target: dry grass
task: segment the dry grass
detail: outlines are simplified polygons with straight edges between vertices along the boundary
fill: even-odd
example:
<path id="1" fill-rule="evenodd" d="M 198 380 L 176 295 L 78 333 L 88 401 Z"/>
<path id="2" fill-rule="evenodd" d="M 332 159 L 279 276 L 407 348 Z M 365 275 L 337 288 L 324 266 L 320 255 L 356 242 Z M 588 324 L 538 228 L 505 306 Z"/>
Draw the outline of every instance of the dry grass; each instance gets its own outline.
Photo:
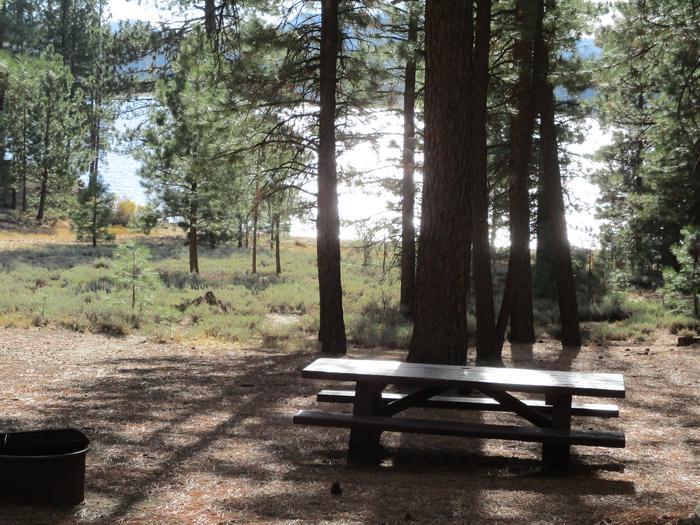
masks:
<path id="1" fill-rule="evenodd" d="M 33 328 L 0 330 L 0 430 L 63 426 L 82 428 L 93 441 L 87 468 L 87 499 L 81 507 L 60 513 L 15 507 L 0 507 L 0 524 L 126 523 L 130 524 L 369 523 L 630 524 L 643 525 L 673 523 L 690 512 L 700 496 L 699 374 L 698 348 L 672 348 L 670 338 L 641 346 L 611 344 L 563 352 L 551 341 L 506 351 L 507 365 L 562 369 L 619 371 L 625 374 L 629 396 L 621 402 L 621 420 L 595 422 L 600 428 L 624 427 L 627 437 L 627 449 L 575 448 L 575 469 L 557 476 L 541 472 L 538 446 L 517 443 L 388 434 L 382 439 L 391 456 L 379 469 L 348 469 L 345 464 L 347 431 L 292 427 L 291 418 L 296 410 L 314 405 L 313 394 L 328 384 L 300 379 L 299 370 L 317 355 L 300 347 L 293 351 L 154 343 L 138 337 L 114 339 L 59 330 Z M 352 356 L 403 358 L 402 351 L 353 350 Z M 510 417 L 472 413 L 464 418 L 489 420 Z M 344 492 L 339 496 L 330 495 L 329 487 L 338 480 Z"/>
<path id="2" fill-rule="evenodd" d="M 83 245 L 87 243 L 77 241 L 75 233 L 71 228 L 69 223 L 65 221 L 58 221 L 54 224 L 49 225 L 26 227 L 3 223 L 0 229 L 0 245 L 3 249 L 22 248 L 28 245 Z M 120 226 L 113 226 L 108 229 L 119 240 L 149 237 L 140 232 Z M 150 233 L 150 237 L 159 237 L 167 238 L 181 236 L 181 231 L 173 228 L 156 228 Z"/>

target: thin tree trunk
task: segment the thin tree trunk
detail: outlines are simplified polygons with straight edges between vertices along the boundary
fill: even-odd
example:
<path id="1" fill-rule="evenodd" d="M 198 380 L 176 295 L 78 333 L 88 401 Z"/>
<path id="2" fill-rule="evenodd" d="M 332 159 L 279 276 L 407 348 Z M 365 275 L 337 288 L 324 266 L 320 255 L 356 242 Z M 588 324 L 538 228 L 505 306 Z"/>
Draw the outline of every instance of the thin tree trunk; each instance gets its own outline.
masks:
<path id="1" fill-rule="evenodd" d="M 470 52 L 473 36 L 472 10 L 471 3 L 460 0 L 427 0 L 426 9 L 425 164 L 421 220 L 416 279 L 416 302 L 414 328 L 408 358 L 410 362 L 427 362 L 451 364 L 462 364 L 466 362 L 467 346 L 467 253 L 469 244 L 467 183 L 471 170 L 468 147 L 471 128 L 468 101 L 471 97 L 470 88 Z"/>
<path id="2" fill-rule="evenodd" d="M 416 282 L 416 250 L 414 216 L 415 198 L 415 184 L 414 180 L 415 164 L 415 149 L 416 145 L 415 132 L 416 71 L 416 52 L 418 29 L 418 15 L 415 6 L 411 3 L 407 38 L 408 56 L 405 71 L 405 76 L 403 106 L 404 128 L 403 137 L 403 174 L 401 191 L 402 197 L 401 275 L 400 308 L 403 314 L 409 318 L 413 317 L 415 306 Z"/>
<path id="3" fill-rule="evenodd" d="M 98 206 L 98 199 L 97 186 L 99 174 L 100 139 L 99 132 L 100 122 L 98 117 L 94 125 L 92 141 L 93 149 L 93 159 L 91 165 L 89 185 L 92 191 L 92 196 L 93 200 L 92 207 L 92 226 L 91 230 L 92 244 L 93 248 L 97 246 L 97 238 L 98 230 L 97 219 L 99 211 Z M 96 101 L 96 106 L 97 108 L 100 102 Z"/>
<path id="4" fill-rule="evenodd" d="M 337 57 L 341 43 L 338 25 L 338 0 L 322 0 L 320 71 L 320 102 L 319 125 L 318 168 L 317 259 L 320 301 L 320 321 L 319 338 L 322 352 L 332 354 L 344 354 L 346 350 L 345 326 L 343 317 L 337 185 L 335 137 L 335 129 Z"/>
<path id="5" fill-rule="evenodd" d="M 258 222 L 259 202 L 258 198 L 257 177 L 256 180 L 256 194 L 255 201 L 253 209 L 253 219 L 252 242 L 252 274 L 257 274 L 257 254 L 258 232 Z"/>
<path id="6" fill-rule="evenodd" d="M 473 91 L 473 103 L 472 160 L 474 167 L 474 178 L 471 196 L 473 208 L 473 260 L 474 286 L 477 329 L 477 360 L 481 362 L 491 362 L 500 360 L 500 349 L 496 344 L 496 333 L 491 266 L 488 213 L 489 213 L 488 198 L 489 193 L 487 175 L 487 99 L 489 76 L 489 63 L 491 4 L 490 0 L 477 0 L 477 7 L 474 54 Z"/>
<path id="7" fill-rule="evenodd" d="M 274 224 L 275 234 L 275 254 L 276 274 L 280 275 L 282 271 L 281 266 L 280 241 L 280 217 L 278 213 L 275 218 Z"/>
<path id="8" fill-rule="evenodd" d="M 530 256 L 530 243 L 529 176 L 532 153 L 532 140 L 535 116 L 533 91 L 536 65 L 534 58 L 533 44 L 535 33 L 541 30 L 541 1 L 539 6 L 530 0 L 517 0 L 516 5 L 519 21 L 519 35 L 514 47 L 514 56 L 518 66 L 519 74 L 516 90 L 517 104 L 517 113 L 511 122 L 511 141 L 510 164 L 511 177 L 509 196 L 510 236 L 510 251 L 508 267 L 511 287 L 508 297 L 504 297 L 504 304 L 510 312 L 511 332 L 511 341 L 521 343 L 530 343 L 535 341 L 533 308 L 532 301 L 532 280 Z"/>
<path id="9" fill-rule="evenodd" d="M 243 229 L 243 220 L 241 216 L 239 214 L 238 219 L 238 228 L 237 241 L 237 245 L 238 249 L 243 248 L 243 236 L 244 238 Z"/>
<path id="10" fill-rule="evenodd" d="M 190 217 L 189 240 L 189 259 L 190 273 L 199 273 L 198 258 L 197 222 L 198 217 L 197 194 L 197 183 L 195 180 L 191 185 L 191 192 Z"/>
<path id="11" fill-rule="evenodd" d="M 132 283 L 132 289 L 131 306 L 132 310 L 135 309 L 136 299 L 136 283 L 135 279 L 136 271 L 136 252 L 134 249 L 132 252 L 132 269 L 131 273 Z"/>
<path id="12" fill-rule="evenodd" d="M 23 110 L 22 139 L 22 208 L 22 212 L 27 212 L 28 207 L 27 204 L 27 163 L 28 159 L 27 146 L 27 111 L 26 106 Z"/>
<path id="13" fill-rule="evenodd" d="M 45 124 L 43 145 L 44 147 L 42 163 L 42 170 L 39 205 L 36 219 L 39 224 L 43 223 L 45 215 L 46 202 L 48 191 L 49 167 L 48 153 L 50 142 L 50 126 L 52 118 L 52 105 L 48 104 Z"/>

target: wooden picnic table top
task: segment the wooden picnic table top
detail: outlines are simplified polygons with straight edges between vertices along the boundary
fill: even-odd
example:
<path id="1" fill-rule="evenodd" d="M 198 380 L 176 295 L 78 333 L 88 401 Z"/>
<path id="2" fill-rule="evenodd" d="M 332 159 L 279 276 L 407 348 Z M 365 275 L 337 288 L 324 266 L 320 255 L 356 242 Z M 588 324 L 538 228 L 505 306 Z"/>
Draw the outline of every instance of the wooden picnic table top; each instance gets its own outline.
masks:
<path id="1" fill-rule="evenodd" d="M 520 392 L 567 394 L 585 396 L 625 398 L 624 378 L 621 374 L 538 370 L 527 369 L 426 364 L 384 360 L 365 360 L 341 358 L 319 358 L 302 370 L 302 377 L 306 378 L 402 385 L 451 387 Z"/>

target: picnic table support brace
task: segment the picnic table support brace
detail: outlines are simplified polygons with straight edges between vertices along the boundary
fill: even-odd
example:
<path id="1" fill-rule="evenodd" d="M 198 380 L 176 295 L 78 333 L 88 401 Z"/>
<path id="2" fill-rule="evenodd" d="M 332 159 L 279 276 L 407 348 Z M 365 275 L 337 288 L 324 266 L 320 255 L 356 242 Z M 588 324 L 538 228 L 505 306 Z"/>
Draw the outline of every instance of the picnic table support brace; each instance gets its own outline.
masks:
<path id="1" fill-rule="evenodd" d="M 382 416 L 392 416 L 408 408 L 414 407 L 427 400 L 445 391 L 445 388 L 431 387 L 427 387 L 407 395 L 397 400 L 389 402 L 383 406 L 380 412 Z"/>
<path id="2" fill-rule="evenodd" d="M 552 418 L 538 410 L 527 405 L 517 398 L 504 391 L 493 390 L 485 388 L 478 389 L 487 396 L 495 400 L 501 405 L 507 408 L 533 424 L 542 427 L 552 427 Z"/>
<path id="3" fill-rule="evenodd" d="M 567 430 L 571 430 L 571 416 L 572 396 L 569 394 L 546 394 L 545 401 L 553 406 L 551 415 L 552 429 Z M 544 465 L 549 468 L 564 468 L 568 465 L 570 457 L 570 444 L 548 443 L 543 443 L 542 456 Z"/>
<path id="4" fill-rule="evenodd" d="M 351 428 L 348 455 L 348 462 L 353 465 L 377 465 L 381 459 L 381 450 L 380 441 L 381 431 L 359 429 Z M 363 382 L 357 382 L 355 392 L 355 398 L 353 406 L 353 415 L 360 416 L 370 416 L 379 415 L 382 409 L 382 403 L 381 394 L 386 385 Z"/>

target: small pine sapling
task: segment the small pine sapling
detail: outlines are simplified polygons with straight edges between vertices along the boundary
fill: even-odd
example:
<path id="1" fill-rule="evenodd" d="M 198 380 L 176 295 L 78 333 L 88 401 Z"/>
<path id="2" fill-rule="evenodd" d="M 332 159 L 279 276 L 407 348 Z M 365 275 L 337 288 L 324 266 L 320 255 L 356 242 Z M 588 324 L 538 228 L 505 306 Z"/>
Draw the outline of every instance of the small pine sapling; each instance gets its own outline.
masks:
<path id="1" fill-rule="evenodd" d="M 152 302 L 154 293 L 162 284 L 160 276 L 156 270 L 150 265 L 150 252 L 148 248 L 134 241 L 130 241 L 119 246 L 115 252 L 113 268 L 114 278 L 121 290 L 125 291 L 128 295 L 132 310 L 139 309 L 139 317 L 143 309 L 144 305 Z"/>

